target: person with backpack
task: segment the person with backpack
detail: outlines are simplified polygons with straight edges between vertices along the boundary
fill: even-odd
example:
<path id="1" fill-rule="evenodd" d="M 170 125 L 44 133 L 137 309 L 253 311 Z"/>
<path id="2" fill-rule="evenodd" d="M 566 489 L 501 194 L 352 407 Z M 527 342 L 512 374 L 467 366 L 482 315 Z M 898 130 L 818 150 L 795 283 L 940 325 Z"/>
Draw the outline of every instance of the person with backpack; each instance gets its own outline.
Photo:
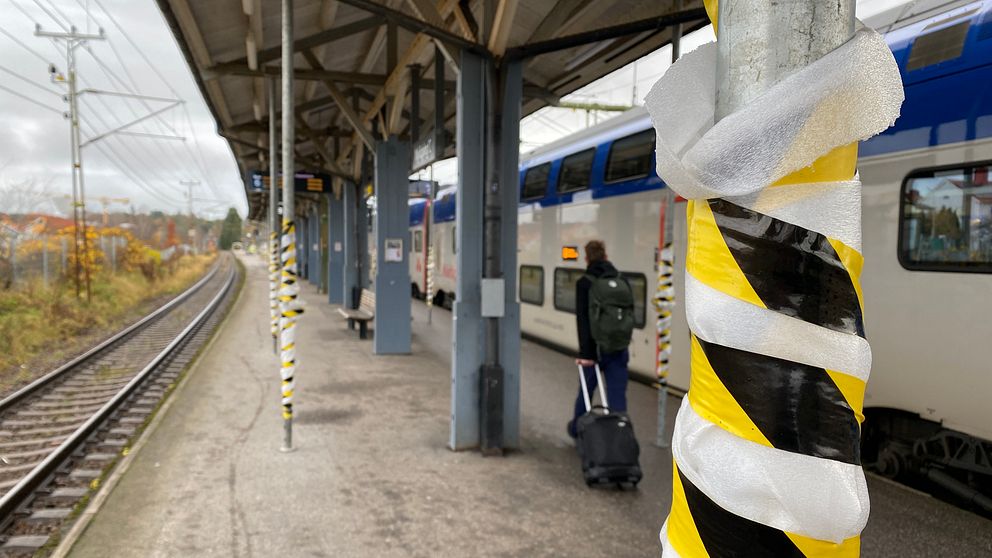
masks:
<path id="1" fill-rule="evenodd" d="M 605 244 L 599 240 L 591 240 L 584 247 L 587 265 L 586 274 L 578 280 L 576 287 L 576 313 L 579 353 L 576 363 L 582 367 L 590 395 L 594 392 L 598 382 L 594 367 L 598 363 L 603 374 L 611 410 L 625 413 L 627 408 L 626 391 L 628 379 L 629 344 L 634 327 L 634 302 L 632 289 L 627 281 L 607 258 Z M 581 387 L 575 402 L 573 419 L 568 422 L 567 431 L 572 438 L 576 438 L 576 419 L 587 412 Z"/>

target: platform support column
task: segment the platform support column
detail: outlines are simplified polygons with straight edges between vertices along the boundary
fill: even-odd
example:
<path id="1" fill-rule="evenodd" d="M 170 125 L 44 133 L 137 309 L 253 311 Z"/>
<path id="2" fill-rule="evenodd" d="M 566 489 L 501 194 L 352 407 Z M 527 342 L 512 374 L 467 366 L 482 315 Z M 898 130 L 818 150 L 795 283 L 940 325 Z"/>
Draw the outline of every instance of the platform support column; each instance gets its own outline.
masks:
<path id="1" fill-rule="evenodd" d="M 310 280 L 312 284 L 319 287 L 321 278 L 321 266 L 320 245 L 319 241 L 320 237 L 320 209 L 318 205 L 311 210 L 310 227 L 310 234 L 308 238 L 308 245 L 310 256 L 310 264 L 309 268 L 310 276 Z"/>
<path id="2" fill-rule="evenodd" d="M 342 184 L 342 200 L 340 204 L 342 225 L 341 232 L 342 251 L 341 256 L 341 279 L 339 295 L 340 303 L 346 308 L 354 308 L 354 294 L 360 290 L 359 267 L 360 256 L 358 239 L 360 234 L 365 234 L 357 219 L 360 200 L 358 184 L 349 181 Z M 332 239 L 330 248 L 333 254 L 335 244 Z M 331 219 L 335 216 L 332 205 Z"/>
<path id="3" fill-rule="evenodd" d="M 455 450 L 481 447 L 487 454 L 518 446 L 519 416 L 519 309 L 516 299 L 516 221 L 518 186 L 518 150 L 521 78 L 521 68 L 517 62 L 500 68 L 476 54 L 463 51 L 458 82 L 457 144 L 459 185 L 456 210 L 457 262 L 456 300 L 453 311 L 452 408 L 449 447 Z M 483 282 L 489 282 L 487 296 L 498 295 L 487 302 L 484 316 Z M 502 294 L 502 303 L 487 304 L 499 299 L 498 294 Z"/>
<path id="4" fill-rule="evenodd" d="M 328 196 L 327 255 L 328 260 L 327 275 L 327 283 L 328 302 L 332 304 L 343 304 L 346 299 L 344 294 L 347 282 L 346 276 L 345 249 L 344 245 L 346 240 L 345 207 L 348 184 L 344 183 L 340 189 Z"/>
<path id="5" fill-rule="evenodd" d="M 409 238 L 408 181 L 410 159 L 410 144 L 391 137 L 385 141 L 377 142 L 375 153 L 376 219 L 376 271 L 375 286 L 376 302 L 375 315 L 374 354 L 409 354 L 411 343 L 411 300 L 408 256 Z"/>
<path id="6" fill-rule="evenodd" d="M 322 197 L 319 204 L 317 241 L 318 243 L 318 291 L 324 294 L 328 294 L 328 271 L 330 266 L 329 251 L 329 223 L 330 202 L 334 195 L 333 193 Z"/>

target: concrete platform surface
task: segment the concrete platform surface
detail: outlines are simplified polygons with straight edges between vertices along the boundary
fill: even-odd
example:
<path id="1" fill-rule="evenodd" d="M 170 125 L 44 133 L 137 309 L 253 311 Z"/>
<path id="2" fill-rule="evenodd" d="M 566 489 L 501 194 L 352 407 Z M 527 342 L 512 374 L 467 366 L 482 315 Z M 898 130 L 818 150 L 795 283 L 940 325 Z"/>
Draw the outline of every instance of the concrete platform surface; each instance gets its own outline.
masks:
<path id="1" fill-rule="evenodd" d="M 264 263 L 257 256 L 246 256 L 248 275 L 243 294 L 227 325 L 162 422 L 74 548 L 72 557 L 170 557 L 174 556 L 293 557 L 563 556 L 600 557 L 659 556 L 657 534 L 669 506 L 671 454 L 652 445 L 656 392 L 634 383 L 629 388 L 630 408 L 641 439 L 645 478 L 638 491 L 589 490 L 583 484 L 575 451 L 564 430 L 577 385 L 571 358 L 528 342 L 523 343 L 522 450 L 500 458 L 483 458 L 477 453 L 446 450 L 450 391 L 450 313 L 436 308 L 429 326 L 424 305 L 414 303 L 412 356 L 372 357 L 370 341 L 360 341 L 309 284 L 303 289 L 308 311 L 300 322 L 297 392 L 296 452 L 280 453 L 278 365 L 269 337 L 267 281 Z M 992 522 L 888 482 L 871 478 L 872 516 L 863 538 L 863 557 L 987 557 L 992 555 Z"/>

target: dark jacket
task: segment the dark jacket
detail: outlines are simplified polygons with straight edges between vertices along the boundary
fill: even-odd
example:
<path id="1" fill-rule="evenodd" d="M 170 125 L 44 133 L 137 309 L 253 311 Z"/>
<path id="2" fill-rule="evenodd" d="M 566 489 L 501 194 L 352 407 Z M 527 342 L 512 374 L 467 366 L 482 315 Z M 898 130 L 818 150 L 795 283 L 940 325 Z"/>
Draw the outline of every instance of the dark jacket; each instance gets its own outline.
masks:
<path id="1" fill-rule="evenodd" d="M 576 314 L 579 350 L 579 358 L 594 360 L 598 359 L 597 345 L 592 336 L 589 315 L 589 292 L 592 282 L 586 275 L 578 280 L 576 287 Z M 587 268 L 586 274 L 595 277 L 601 277 L 606 274 L 617 274 L 616 268 L 608 260 L 601 260 L 590 264 Z"/>

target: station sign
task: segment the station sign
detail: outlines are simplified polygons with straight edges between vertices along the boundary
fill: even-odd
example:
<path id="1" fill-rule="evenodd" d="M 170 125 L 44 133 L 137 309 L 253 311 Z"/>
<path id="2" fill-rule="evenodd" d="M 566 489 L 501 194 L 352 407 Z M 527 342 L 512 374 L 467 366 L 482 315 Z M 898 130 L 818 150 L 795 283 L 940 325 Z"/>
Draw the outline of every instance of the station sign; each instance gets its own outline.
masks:
<path id="1" fill-rule="evenodd" d="M 309 192 L 314 193 L 330 193 L 332 190 L 332 180 L 330 176 L 322 173 L 313 173 L 297 172 L 295 175 L 295 191 L 299 193 Z M 270 178 L 268 173 L 262 171 L 255 170 L 249 171 L 247 183 L 251 192 L 269 192 Z M 278 187 L 282 188 L 282 180 L 280 176 Z"/>
<path id="2" fill-rule="evenodd" d="M 411 172 L 416 172 L 426 167 L 439 159 L 443 146 L 443 142 L 439 140 L 439 134 L 432 132 L 413 145 L 412 164 Z"/>

